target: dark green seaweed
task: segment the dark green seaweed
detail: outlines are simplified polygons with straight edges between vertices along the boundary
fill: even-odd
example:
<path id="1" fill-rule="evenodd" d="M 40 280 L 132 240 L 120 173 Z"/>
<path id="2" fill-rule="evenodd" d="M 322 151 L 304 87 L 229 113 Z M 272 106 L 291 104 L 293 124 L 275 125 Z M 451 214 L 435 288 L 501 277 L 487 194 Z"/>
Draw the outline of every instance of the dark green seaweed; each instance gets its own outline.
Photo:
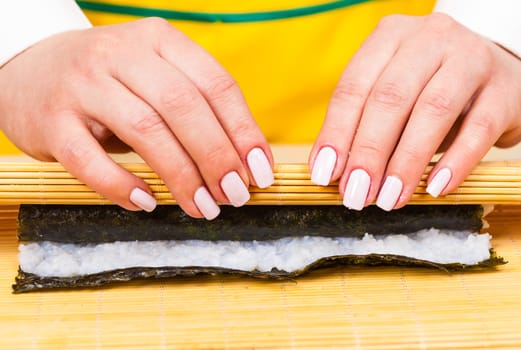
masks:
<path id="1" fill-rule="evenodd" d="M 178 206 L 160 206 L 152 213 L 128 211 L 116 206 L 21 205 L 19 213 L 19 239 L 23 241 L 50 241 L 68 243 L 97 243 L 117 241 L 185 240 L 189 239 L 212 240 L 272 240 L 290 236 L 312 236 L 335 237 L 343 236 L 360 237 L 368 232 L 374 235 L 409 233 L 428 228 L 478 231 L 482 226 L 482 207 L 478 205 L 427 205 L 407 206 L 401 209 L 386 212 L 375 206 L 370 206 L 361 211 L 353 211 L 340 206 L 246 206 L 238 208 L 222 205 L 220 216 L 214 220 L 194 219 L 185 214 Z"/>
<path id="2" fill-rule="evenodd" d="M 13 289 L 14 293 L 19 293 L 58 288 L 91 288 L 116 283 L 126 282 L 131 280 L 154 279 L 164 279 L 178 277 L 190 277 L 202 275 L 232 275 L 275 280 L 283 280 L 292 279 L 317 269 L 336 266 L 355 265 L 377 266 L 384 265 L 436 268 L 447 272 L 468 269 L 489 269 L 506 263 L 503 258 L 499 257 L 491 250 L 491 258 L 472 266 L 461 264 L 439 264 L 428 261 L 396 255 L 381 255 L 377 254 L 334 256 L 320 259 L 301 270 L 290 273 L 275 269 L 268 272 L 238 270 L 215 267 L 200 267 L 196 266 L 184 267 L 160 267 L 156 268 L 144 267 L 135 267 L 104 272 L 95 274 L 71 277 L 42 277 L 19 270 Z"/>
<path id="3" fill-rule="evenodd" d="M 383 211 L 376 207 L 369 207 L 360 212 L 348 210 L 340 206 L 249 206 L 238 208 L 223 206 L 221 215 L 213 221 L 190 218 L 176 206 L 160 206 L 152 213 L 132 212 L 113 206 L 22 205 L 19 212 L 19 239 L 25 241 L 50 241 L 81 244 L 139 240 L 181 240 L 192 239 L 215 240 L 269 240 L 292 236 L 314 235 L 328 237 L 350 236 L 359 237 L 368 232 L 374 235 L 385 234 L 411 233 L 425 228 L 430 228 L 477 231 L 481 229 L 483 209 L 479 205 L 451 206 L 409 206 L 390 212 Z M 139 279 L 160 279 L 184 276 L 211 275 L 237 275 L 268 279 L 292 279 L 315 269 L 340 265 L 389 265 L 430 267 L 448 271 L 470 268 L 490 268 L 506 262 L 492 253 L 491 259 L 472 266 L 457 264 L 438 264 L 423 260 L 394 255 L 383 255 L 373 254 L 362 256 L 353 255 L 328 257 L 321 259 L 298 271 L 290 273 L 275 269 L 268 272 L 235 270 L 216 267 L 177 267 L 171 266 L 154 268 L 136 267 L 74 277 L 42 277 L 19 270 L 13 289 L 15 293 L 19 293 L 46 289 L 80 287 L 87 288 Z"/>

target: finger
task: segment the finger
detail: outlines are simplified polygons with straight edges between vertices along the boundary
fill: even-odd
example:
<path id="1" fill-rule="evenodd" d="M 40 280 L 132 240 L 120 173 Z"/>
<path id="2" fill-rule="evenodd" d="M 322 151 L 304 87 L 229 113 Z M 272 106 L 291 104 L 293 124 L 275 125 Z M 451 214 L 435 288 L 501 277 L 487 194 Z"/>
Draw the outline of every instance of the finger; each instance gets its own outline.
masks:
<path id="1" fill-rule="evenodd" d="M 351 60 L 344 71 L 333 94 L 327 110 L 325 121 L 310 154 L 310 167 L 312 171 L 312 179 L 316 184 L 325 185 L 340 178 L 344 170 L 353 138 L 358 126 L 364 106 L 374 84 L 387 64 L 395 53 L 409 26 L 409 20 L 400 16 L 400 20 L 405 20 L 404 25 L 390 27 L 384 19 L 379 26 L 367 39 Z M 390 17 L 385 20 L 395 21 L 397 17 Z"/>
<path id="2" fill-rule="evenodd" d="M 359 127 L 352 144 L 350 156 L 346 165 L 345 174 L 340 183 L 340 188 L 347 187 L 344 203 L 348 207 L 359 210 L 375 199 L 380 187 L 382 177 L 390 157 L 408 120 L 415 102 L 422 90 L 440 66 L 443 57 L 441 48 L 425 41 L 423 35 L 419 35 L 415 38 L 409 39 L 396 53 L 376 82 L 367 100 Z M 365 172 L 364 176 L 370 179 L 370 186 L 361 187 L 353 193 L 352 187 L 356 186 L 357 178 L 351 178 L 350 173 L 354 168 Z M 420 57 L 417 52 L 423 52 Z"/>
<path id="3" fill-rule="evenodd" d="M 428 83 L 418 98 L 398 144 L 388 164 L 383 187 L 378 196 L 377 205 L 386 210 L 405 205 L 414 192 L 425 169 L 435 153 L 449 133 L 456 121 L 479 88 L 485 77 L 485 72 L 479 64 L 470 64 L 465 56 L 458 56 L 443 63 L 443 65 Z"/>
<path id="4" fill-rule="evenodd" d="M 499 138 L 502 132 L 505 128 L 505 116 L 509 115 L 505 106 L 496 102 L 501 100 L 503 93 L 490 83 L 479 95 L 474 102 L 465 118 L 457 135 L 450 147 L 438 162 L 429 175 L 428 182 L 427 192 L 435 197 L 446 194 L 456 189 Z"/>
<path id="5" fill-rule="evenodd" d="M 116 164 L 105 152 L 98 142 L 90 133 L 83 122 L 78 117 L 67 115 L 60 119 L 61 123 L 55 125 L 53 137 L 49 144 L 53 156 L 72 174 L 101 195 L 127 209 L 132 210 L 142 209 L 146 211 L 153 211 L 156 205 L 156 201 L 145 182 L 141 179 L 131 174 Z"/>
<path id="6" fill-rule="evenodd" d="M 132 147 L 159 176 L 165 183 L 182 209 L 192 217 L 205 217 L 211 220 L 219 214 L 219 209 L 214 200 L 207 191 L 203 180 L 195 164 L 177 140 L 161 117 L 153 109 L 114 79 L 108 79 L 98 85 L 96 89 L 90 89 L 84 96 L 83 107 L 88 113 L 114 132 L 117 137 Z"/>
<path id="7" fill-rule="evenodd" d="M 162 57 L 185 74 L 198 89 L 209 105 L 238 153 L 240 158 L 249 170 L 252 182 L 262 188 L 270 186 L 273 182 L 273 156 L 265 138 L 255 121 L 248 107 L 244 97 L 237 83 L 230 75 L 212 56 L 186 36 L 173 28 L 169 25 L 157 49 Z"/>
<path id="8" fill-rule="evenodd" d="M 147 134 L 152 129 L 151 134 L 140 138 L 153 137 L 155 132 L 159 132 L 166 137 L 166 131 L 170 131 L 175 137 L 186 152 L 195 163 L 209 190 L 215 199 L 221 202 L 229 202 L 235 206 L 243 206 L 249 199 L 248 185 L 249 181 L 247 173 L 234 147 L 210 108 L 195 86 L 179 71 L 158 56 L 145 55 L 139 58 L 141 70 L 122 69 L 118 72 L 116 78 L 154 109 L 160 117 L 154 116 L 144 124 L 138 124 L 138 133 Z M 157 152 L 154 156 L 150 153 L 149 158 L 156 157 L 156 163 L 159 159 Z M 156 144 L 161 141 L 155 139 Z"/>

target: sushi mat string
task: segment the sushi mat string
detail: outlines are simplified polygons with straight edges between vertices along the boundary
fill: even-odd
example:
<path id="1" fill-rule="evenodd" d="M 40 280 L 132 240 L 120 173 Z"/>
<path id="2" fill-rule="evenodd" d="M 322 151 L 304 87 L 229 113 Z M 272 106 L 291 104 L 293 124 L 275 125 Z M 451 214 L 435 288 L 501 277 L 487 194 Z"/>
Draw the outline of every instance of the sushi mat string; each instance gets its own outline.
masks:
<path id="1" fill-rule="evenodd" d="M 30 162 L 32 163 L 0 163 L 0 205 L 33 204 L 107 204 L 111 203 L 70 174 L 59 163 Z M 411 199 L 410 204 L 521 204 L 521 161 L 510 161 L 506 162 L 481 162 L 457 189 L 448 195 L 434 198 L 426 193 L 427 179 L 433 165 L 427 167 Z M 276 164 L 274 170 L 275 182 L 271 187 L 264 189 L 250 188 L 251 198 L 248 204 L 267 205 L 277 204 L 296 205 L 337 205 L 343 202 L 338 190 L 338 184 L 334 183 L 326 187 L 314 185 L 311 181 L 307 164 Z M 126 163 L 120 165 L 145 181 L 150 187 L 159 204 L 177 204 L 161 179 L 144 163 Z"/>

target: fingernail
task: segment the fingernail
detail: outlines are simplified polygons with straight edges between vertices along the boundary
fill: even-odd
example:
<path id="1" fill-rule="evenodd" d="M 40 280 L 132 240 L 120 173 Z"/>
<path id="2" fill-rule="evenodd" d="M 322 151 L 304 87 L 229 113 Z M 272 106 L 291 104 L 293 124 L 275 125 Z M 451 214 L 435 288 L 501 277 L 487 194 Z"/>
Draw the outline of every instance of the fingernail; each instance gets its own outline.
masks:
<path id="1" fill-rule="evenodd" d="M 431 181 L 428 185 L 426 190 L 430 195 L 437 198 L 447 185 L 449 182 L 452 176 L 451 170 L 448 168 L 444 168 L 439 170 Z"/>
<path id="2" fill-rule="evenodd" d="M 248 189 L 245 185 L 240 177 L 237 172 L 233 171 L 224 176 L 221 181 L 221 187 L 231 204 L 236 207 L 239 207 L 243 205 L 250 199 L 250 195 Z"/>
<path id="3" fill-rule="evenodd" d="M 358 210 L 362 210 L 364 206 L 368 193 L 370 185 L 371 179 L 367 172 L 362 169 L 356 169 L 351 172 L 346 188 L 344 195 L 343 202 L 344 206 L 350 209 Z"/>
<path id="4" fill-rule="evenodd" d="M 196 191 L 194 195 L 194 201 L 196 205 L 199 210 L 207 220 L 211 220 L 217 217 L 220 213 L 220 209 L 213 198 L 205 187 L 199 187 Z"/>
<path id="5" fill-rule="evenodd" d="M 153 197 L 149 194 L 143 190 L 139 188 L 135 188 L 131 191 L 129 199 L 132 203 L 144 210 L 148 212 L 152 212 L 156 207 L 157 203 L 154 197 Z"/>
<path id="6" fill-rule="evenodd" d="M 272 169 L 268 159 L 262 149 L 258 148 L 254 148 L 248 153 L 247 158 L 247 162 L 254 179 L 256 183 L 258 188 L 266 188 L 272 185 L 274 181 L 274 177 Z"/>
<path id="7" fill-rule="evenodd" d="M 337 159 L 337 155 L 334 149 L 330 147 L 325 147 L 321 149 L 316 158 L 312 170 L 311 181 L 317 185 L 326 186 L 329 184 L 334 168 Z"/>
<path id="8" fill-rule="evenodd" d="M 377 199 L 376 205 L 382 209 L 388 211 L 393 209 L 401 193 L 403 186 L 402 181 L 398 177 L 392 176 L 388 176 L 385 181 L 381 189 Z"/>

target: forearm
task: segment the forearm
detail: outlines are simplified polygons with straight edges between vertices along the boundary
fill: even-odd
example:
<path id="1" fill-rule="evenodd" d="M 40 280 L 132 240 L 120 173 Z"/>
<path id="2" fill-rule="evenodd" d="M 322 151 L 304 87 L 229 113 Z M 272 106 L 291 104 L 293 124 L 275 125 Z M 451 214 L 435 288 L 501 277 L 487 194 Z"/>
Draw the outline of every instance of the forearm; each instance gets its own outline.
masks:
<path id="1" fill-rule="evenodd" d="M 18 0 L 16 1 L 6 1 L 0 2 L 0 67 L 12 58 L 35 43 L 54 34 L 70 30 L 87 28 L 92 26 L 74 0 Z"/>

